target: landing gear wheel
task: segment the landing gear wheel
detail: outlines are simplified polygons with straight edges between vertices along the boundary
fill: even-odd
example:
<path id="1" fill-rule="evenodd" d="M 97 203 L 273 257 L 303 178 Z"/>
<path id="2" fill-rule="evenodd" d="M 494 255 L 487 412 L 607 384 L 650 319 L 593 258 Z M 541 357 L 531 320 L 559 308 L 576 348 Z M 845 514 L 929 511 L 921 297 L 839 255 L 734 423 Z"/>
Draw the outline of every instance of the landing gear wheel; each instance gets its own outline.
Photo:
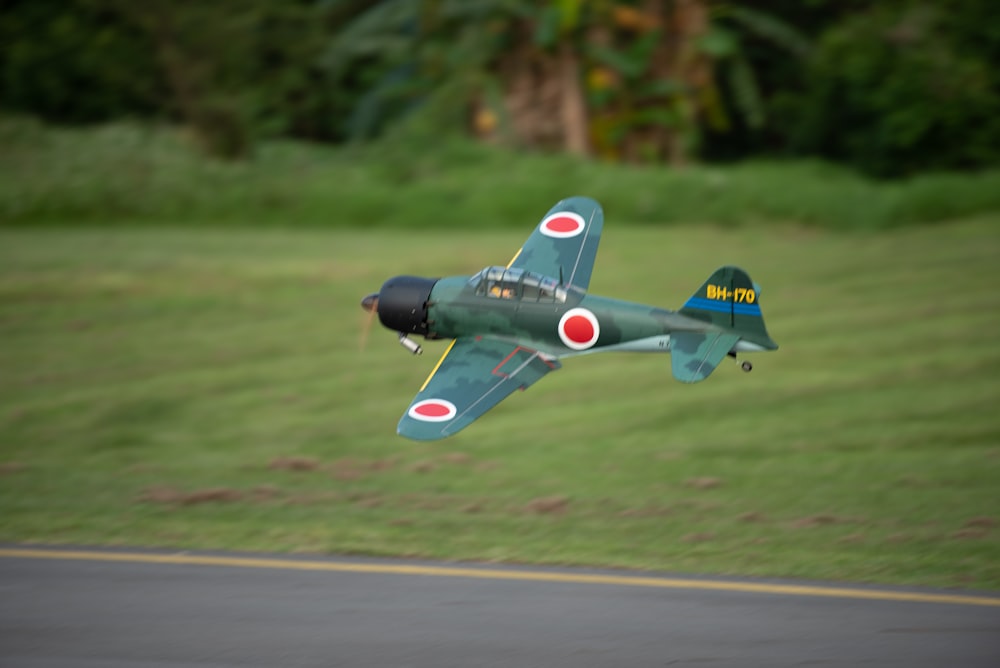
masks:
<path id="1" fill-rule="evenodd" d="M 746 360 L 745 360 L 741 362 L 741 369 L 745 372 L 749 372 L 752 370 L 753 366 L 751 362 Z"/>

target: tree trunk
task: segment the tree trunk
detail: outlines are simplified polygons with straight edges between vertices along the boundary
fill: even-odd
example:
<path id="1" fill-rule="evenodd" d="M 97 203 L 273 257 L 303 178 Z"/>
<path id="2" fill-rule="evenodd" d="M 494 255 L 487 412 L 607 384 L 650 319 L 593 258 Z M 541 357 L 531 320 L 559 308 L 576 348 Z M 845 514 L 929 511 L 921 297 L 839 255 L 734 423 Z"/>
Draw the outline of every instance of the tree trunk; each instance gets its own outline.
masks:
<path id="1" fill-rule="evenodd" d="M 667 65 L 668 77 L 684 86 L 678 106 L 680 121 L 668 139 L 668 157 L 671 165 L 681 167 L 689 163 L 691 149 L 696 146 L 698 137 L 697 112 L 699 100 L 703 90 L 711 84 L 712 64 L 707 56 L 697 51 L 696 42 L 707 31 L 709 24 L 708 8 L 705 0 L 673 0 L 673 8 L 668 39 L 672 46 Z"/>
<path id="2" fill-rule="evenodd" d="M 563 128 L 564 148 L 569 154 L 581 156 L 589 155 L 589 145 L 586 103 L 582 89 L 579 57 L 570 39 L 565 39 L 560 43 L 558 56 L 559 62 L 558 75 L 560 79 L 561 101 L 561 115 Z"/>

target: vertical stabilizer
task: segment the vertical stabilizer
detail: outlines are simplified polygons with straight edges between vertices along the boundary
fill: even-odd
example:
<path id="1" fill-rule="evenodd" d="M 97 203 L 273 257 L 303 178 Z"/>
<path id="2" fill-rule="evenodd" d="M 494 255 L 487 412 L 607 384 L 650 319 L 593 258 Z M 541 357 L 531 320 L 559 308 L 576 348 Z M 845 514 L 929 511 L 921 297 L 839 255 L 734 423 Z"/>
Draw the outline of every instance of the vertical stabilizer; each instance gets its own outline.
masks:
<path id="1" fill-rule="evenodd" d="M 768 349 L 776 349 L 777 345 L 770 338 L 765 327 L 760 306 L 760 289 L 741 268 L 731 266 L 725 266 L 716 270 L 695 294 L 691 296 L 680 310 L 681 314 L 711 323 L 726 329 L 733 330 L 746 340 Z"/>

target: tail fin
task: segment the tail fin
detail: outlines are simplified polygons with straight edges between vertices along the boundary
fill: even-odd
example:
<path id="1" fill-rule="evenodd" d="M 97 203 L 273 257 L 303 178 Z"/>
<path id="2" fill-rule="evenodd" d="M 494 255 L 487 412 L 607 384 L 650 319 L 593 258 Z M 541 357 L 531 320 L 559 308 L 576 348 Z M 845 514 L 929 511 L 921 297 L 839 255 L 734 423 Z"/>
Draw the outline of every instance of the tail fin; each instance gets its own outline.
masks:
<path id="1" fill-rule="evenodd" d="M 742 340 L 768 350 L 775 350 L 779 346 L 769 337 L 764 323 L 760 306 L 760 287 L 752 281 L 746 272 L 735 266 L 725 266 L 716 270 L 694 295 L 688 299 L 679 312 L 684 315 L 711 323 L 739 334 Z"/>

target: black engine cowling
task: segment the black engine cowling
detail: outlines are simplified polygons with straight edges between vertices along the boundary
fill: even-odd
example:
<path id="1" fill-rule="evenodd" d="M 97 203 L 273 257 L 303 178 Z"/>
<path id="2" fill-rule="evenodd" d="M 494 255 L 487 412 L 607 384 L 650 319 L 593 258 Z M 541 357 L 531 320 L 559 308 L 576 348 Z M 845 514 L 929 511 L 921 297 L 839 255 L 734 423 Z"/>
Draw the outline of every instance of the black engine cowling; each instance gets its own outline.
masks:
<path id="1" fill-rule="evenodd" d="M 380 289 L 377 309 L 380 322 L 388 329 L 409 334 L 427 335 L 428 330 L 427 317 L 428 319 L 427 306 L 431 292 L 437 280 L 413 276 L 397 276 L 387 280 Z"/>

